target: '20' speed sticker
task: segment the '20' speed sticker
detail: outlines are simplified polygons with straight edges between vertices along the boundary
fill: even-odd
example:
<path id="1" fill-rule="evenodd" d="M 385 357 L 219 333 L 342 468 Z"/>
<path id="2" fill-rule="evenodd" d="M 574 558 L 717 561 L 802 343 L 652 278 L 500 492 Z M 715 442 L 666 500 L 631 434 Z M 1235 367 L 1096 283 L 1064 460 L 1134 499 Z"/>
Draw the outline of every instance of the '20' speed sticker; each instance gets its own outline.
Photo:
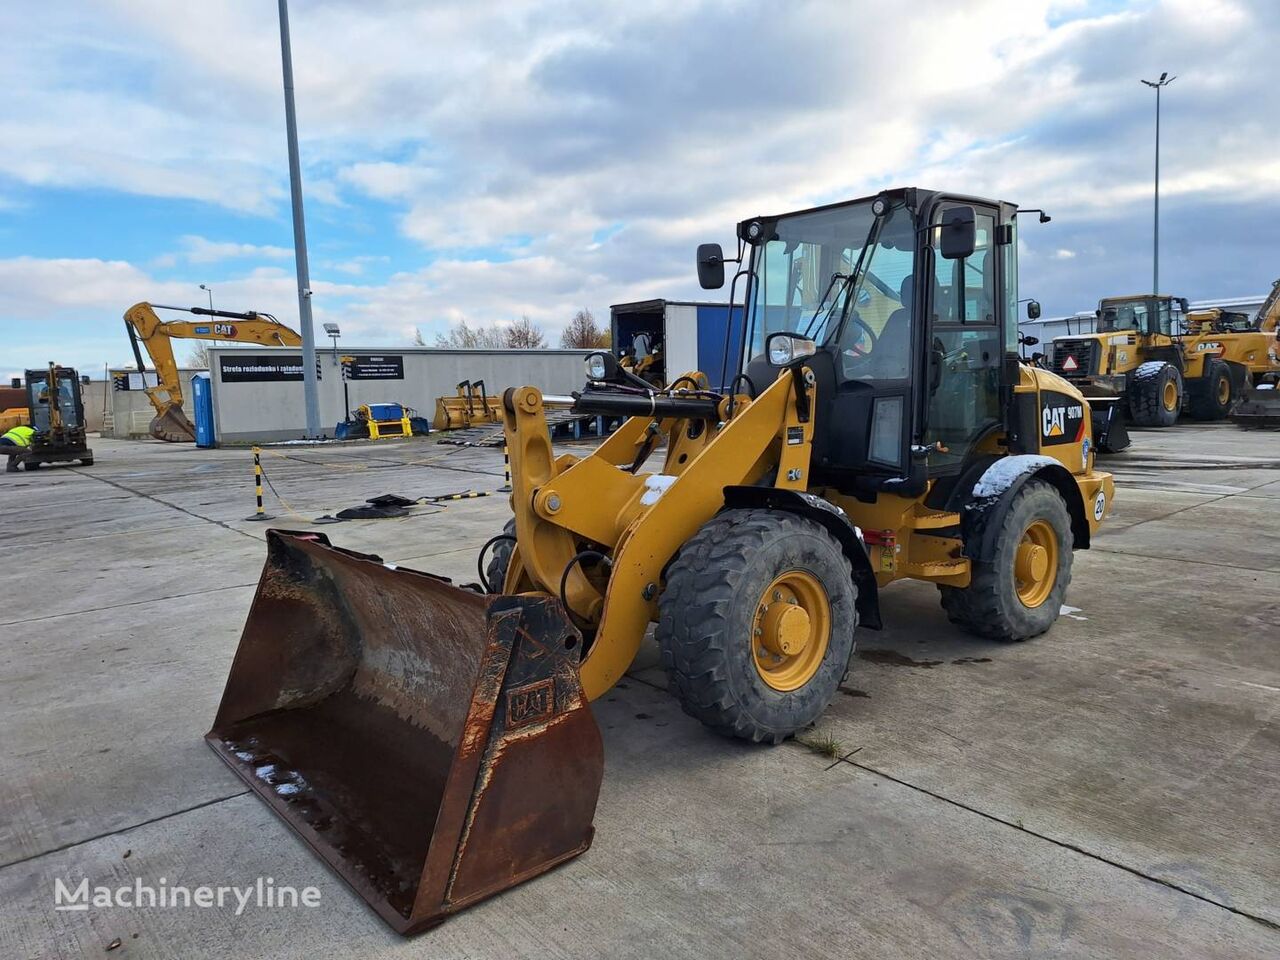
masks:
<path id="1" fill-rule="evenodd" d="M 1105 493 L 1100 490 L 1095 497 L 1093 507 L 1093 513 L 1095 521 L 1101 521 L 1105 512 L 1106 502 Z"/>

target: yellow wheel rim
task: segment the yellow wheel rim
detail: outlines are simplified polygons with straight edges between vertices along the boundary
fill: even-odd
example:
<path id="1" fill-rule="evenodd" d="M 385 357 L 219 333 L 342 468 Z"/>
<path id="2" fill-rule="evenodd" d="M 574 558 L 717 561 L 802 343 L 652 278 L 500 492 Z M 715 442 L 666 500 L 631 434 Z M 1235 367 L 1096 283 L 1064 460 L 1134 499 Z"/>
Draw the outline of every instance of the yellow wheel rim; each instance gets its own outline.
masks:
<path id="1" fill-rule="evenodd" d="M 1230 381 L 1227 377 L 1223 377 L 1219 383 L 1217 394 L 1219 403 L 1224 404 L 1228 402 L 1230 397 L 1231 389 Z"/>
<path id="2" fill-rule="evenodd" d="M 765 589 L 757 603 L 752 622 L 752 651 L 757 671 L 768 686 L 782 692 L 799 689 L 812 679 L 823 662 L 830 642 L 831 612 L 828 595 L 820 580 L 808 572 L 793 569 L 779 576 Z"/>
<path id="3" fill-rule="evenodd" d="M 1014 575 L 1017 594 L 1024 607 L 1035 608 L 1044 603 L 1051 593 L 1056 582 L 1059 545 L 1055 529 L 1045 520 L 1035 520 L 1027 527 L 1018 545 L 1015 560 Z"/>
<path id="4" fill-rule="evenodd" d="M 1177 409 L 1178 395 L 1177 386 L 1174 380 L 1170 380 L 1165 385 L 1163 389 L 1163 404 L 1165 409 L 1171 411 Z"/>

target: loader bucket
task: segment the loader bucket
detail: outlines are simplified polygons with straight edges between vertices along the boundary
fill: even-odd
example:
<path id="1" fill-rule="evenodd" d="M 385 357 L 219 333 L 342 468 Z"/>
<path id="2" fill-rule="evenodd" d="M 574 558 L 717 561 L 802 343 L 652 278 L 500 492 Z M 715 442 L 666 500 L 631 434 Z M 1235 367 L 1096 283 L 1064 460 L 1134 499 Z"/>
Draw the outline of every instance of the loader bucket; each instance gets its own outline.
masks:
<path id="1" fill-rule="evenodd" d="M 579 636 L 558 600 L 534 596 L 479 596 L 430 575 L 385 564 L 379 558 L 332 547 L 321 534 L 269 530 L 268 557 L 208 742 L 219 756 L 395 930 L 409 934 L 435 925 L 453 913 L 549 869 L 588 849 L 603 769 L 602 741 L 578 679 Z"/>
<path id="2" fill-rule="evenodd" d="M 1231 412 L 1230 417 L 1237 425 L 1245 429 L 1280 429 L 1280 385 L 1267 385 L 1261 388 L 1255 386 Z"/>
<path id="3" fill-rule="evenodd" d="M 173 405 L 151 419 L 149 427 L 150 435 L 159 440 L 170 442 L 194 442 L 196 438 L 194 426 L 186 416 L 181 406 Z"/>

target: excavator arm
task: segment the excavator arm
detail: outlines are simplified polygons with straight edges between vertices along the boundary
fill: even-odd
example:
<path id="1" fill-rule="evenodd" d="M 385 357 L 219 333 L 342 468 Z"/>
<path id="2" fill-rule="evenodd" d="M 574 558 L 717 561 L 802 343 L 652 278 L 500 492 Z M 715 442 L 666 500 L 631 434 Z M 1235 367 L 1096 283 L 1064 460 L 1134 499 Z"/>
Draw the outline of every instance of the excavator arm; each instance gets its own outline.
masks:
<path id="1" fill-rule="evenodd" d="M 146 370 L 141 347 L 145 348 L 157 375 L 157 386 L 144 388 L 156 412 L 150 426 L 151 436 L 171 442 L 189 442 L 194 440 L 195 429 L 183 410 L 183 395 L 172 343 L 172 339 L 187 339 L 252 343 L 267 346 L 301 346 L 301 337 L 296 331 L 267 314 L 252 312 L 241 313 L 200 308 L 168 307 L 141 302 L 127 309 L 124 319 L 139 371 Z M 184 320 L 162 321 L 155 311 L 156 307 L 183 311 L 209 320 Z"/>

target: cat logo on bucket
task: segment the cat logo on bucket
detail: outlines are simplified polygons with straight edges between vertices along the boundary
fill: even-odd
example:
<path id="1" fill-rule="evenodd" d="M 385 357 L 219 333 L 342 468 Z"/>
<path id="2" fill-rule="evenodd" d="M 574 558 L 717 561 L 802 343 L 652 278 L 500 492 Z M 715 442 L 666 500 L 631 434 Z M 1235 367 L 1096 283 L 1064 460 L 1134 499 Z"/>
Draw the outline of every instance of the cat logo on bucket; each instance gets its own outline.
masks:
<path id="1" fill-rule="evenodd" d="M 1054 391 L 1044 391 L 1041 395 L 1040 421 L 1042 441 L 1042 445 L 1049 445 L 1078 442 L 1083 432 L 1084 418 L 1084 404 L 1079 399 Z"/>

